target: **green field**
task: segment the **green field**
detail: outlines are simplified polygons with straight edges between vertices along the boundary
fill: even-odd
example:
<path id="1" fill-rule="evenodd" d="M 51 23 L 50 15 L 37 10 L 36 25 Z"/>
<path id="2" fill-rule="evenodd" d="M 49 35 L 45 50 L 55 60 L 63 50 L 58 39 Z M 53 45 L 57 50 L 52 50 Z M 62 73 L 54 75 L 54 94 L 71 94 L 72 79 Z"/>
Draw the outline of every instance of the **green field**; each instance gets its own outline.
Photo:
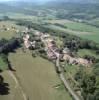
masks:
<path id="1" fill-rule="evenodd" d="M 9 38 L 14 37 L 15 33 L 14 31 L 4 31 L 0 32 L 0 39 L 4 38 L 7 39 L 11 39 Z"/>
<path id="2" fill-rule="evenodd" d="M 99 43 L 99 38 L 98 40 L 99 34 L 99 29 L 95 27 L 90 25 L 86 25 L 85 23 L 80 23 L 67 20 L 50 20 L 52 21 L 47 20 L 49 21 L 45 21 L 52 24 L 48 26 L 50 28 L 63 31 L 63 32 L 67 32 L 67 33 L 76 35 L 85 39 L 87 39 L 95 41 L 97 43 Z M 64 28 L 54 25 L 55 23 L 59 23 L 58 24 L 66 26 L 68 28 Z"/>
<path id="3" fill-rule="evenodd" d="M 9 60 L 10 60 L 12 65 L 16 70 L 16 74 L 18 78 L 19 82 L 20 85 L 21 83 L 22 88 L 26 94 L 27 97 L 31 100 L 62 100 L 66 100 L 66 97 L 68 100 L 72 100 L 72 99 L 68 93 L 65 89 L 58 76 L 55 71 L 54 65 L 50 62 L 39 57 L 34 58 L 32 57 L 30 52 L 28 51 L 25 53 L 24 54 L 21 50 L 17 50 L 17 52 L 15 53 L 11 53 L 9 56 Z M 9 85 L 9 94 L 4 96 L 0 95 L 0 100 L 23 100 L 22 92 L 21 91 L 19 87 L 16 88 L 16 83 L 15 81 L 8 71 L 4 71 L 4 72 L 0 74 L 4 77 L 6 83 L 7 82 Z M 13 26 L 20 30 L 24 30 L 25 27 L 20 27 L 14 24 L 14 22 L 6 21 L 4 21 L 0 23 L 0 25 L 1 29 L 4 24 L 7 28 L 10 28 L 10 30 L 6 31 L 5 30 L 1 31 L 0 32 L 0 39 L 5 38 L 5 39 L 9 39 L 15 36 L 16 35 L 15 31 L 11 30 L 12 25 Z M 4 70 L 5 68 L 6 70 L 7 66 L 0 57 L 0 68 Z M 57 42 L 60 46 L 61 44 L 58 38 L 57 41 Z"/>
<path id="4" fill-rule="evenodd" d="M 1 57 L 0 58 L 0 70 L 4 70 L 8 68 L 6 63 L 5 63 Z"/>
<path id="5" fill-rule="evenodd" d="M 15 30 L 20 30 L 21 31 L 25 29 L 25 27 L 19 26 L 14 23 L 16 22 L 10 21 L 3 21 L 1 22 L 0 23 L 0 39 L 5 38 L 5 39 L 9 39 L 13 37 L 15 37 L 16 33 L 16 31 L 11 28 L 14 27 L 17 29 Z M 5 28 L 9 28 L 9 30 L 5 30 L 3 29 L 3 25 L 5 25 Z"/>
<path id="6" fill-rule="evenodd" d="M 15 54 L 13 53 L 12 52 L 9 56 L 9 58 L 11 62 L 13 67 L 17 70 L 16 73 L 22 85 L 22 87 L 29 98 L 31 100 L 64 100 L 68 99 L 66 100 L 71 100 L 71 98 L 68 93 L 65 89 L 66 88 L 62 88 L 62 84 L 58 76 L 55 71 L 54 65 L 50 62 L 39 57 L 33 58 L 31 55 L 30 51 L 28 51 L 25 53 L 24 53 L 20 50 L 18 50 Z"/>
<path id="7" fill-rule="evenodd" d="M 57 23 L 65 26 L 68 28 L 68 29 L 81 32 L 85 32 L 94 33 L 98 33 L 99 31 L 99 29 L 93 26 L 85 24 L 86 23 L 81 23 L 67 20 L 53 20 L 49 21 L 45 21 L 50 23 L 53 24 Z"/>
<path id="8" fill-rule="evenodd" d="M 80 31 L 84 32 L 97 33 L 99 32 L 99 29 L 95 27 L 90 25 L 86 25 L 85 23 L 71 22 L 69 23 L 64 24 L 68 27 L 66 28 L 68 28 L 72 30 Z"/>
<path id="9" fill-rule="evenodd" d="M 99 18 L 97 18 L 92 20 L 86 21 L 91 24 L 98 25 L 99 27 Z"/>
<path id="10" fill-rule="evenodd" d="M 82 37 L 82 38 L 89 39 L 89 40 L 92 40 L 96 42 L 99 43 L 99 38 L 98 38 L 99 37 L 99 28 L 96 28 L 96 27 L 90 25 L 87 25 L 83 23 L 77 23 L 78 22 L 66 23 L 66 25 L 70 29 L 75 31 L 81 31 L 81 32 L 89 32 L 85 34 L 78 34 L 78 36 Z M 89 34 L 88 34 L 89 33 Z"/>
<path id="11" fill-rule="evenodd" d="M 4 83 L 8 84 L 8 86 L 6 86 L 8 89 L 7 88 L 8 94 L 2 95 L 0 95 L 0 100 L 25 100 L 23 98 L 20 90 L 19 87 L 16 87 L 16 83 L 14 79 L 13 80 L 12 76 L 9 71 L 5 71 L 0 74 L 1 75 L 2 75 L 4 79 Z"/>
<path id="12" fill-rule="evenodd" d="M 84 57 L 86 55 L 92 56 L 99 59 L 99 55 L 97 55 L 94 51 L 86 49 L 81 49 L 78 51 L 78 55 L 81 57 Z"/>

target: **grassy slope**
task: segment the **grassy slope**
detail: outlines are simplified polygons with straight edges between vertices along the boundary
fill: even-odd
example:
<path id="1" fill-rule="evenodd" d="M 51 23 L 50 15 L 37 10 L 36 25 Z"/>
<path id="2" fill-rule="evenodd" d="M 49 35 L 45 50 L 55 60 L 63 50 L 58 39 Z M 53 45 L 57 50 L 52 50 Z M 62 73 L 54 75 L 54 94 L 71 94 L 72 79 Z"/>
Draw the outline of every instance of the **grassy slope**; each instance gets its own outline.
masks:
<path id="1" fill-rule="evenodd" d="M 90 25 L 87 25 L 83 23 L 79 23 L 71 21 L 65 20 L 53 20 L 49 21 L 45 21 L 48 22 L 52 24 L 58 23 L 59 24 L 67 26 L 66 30 L 65 28 L 58 27 L 60 26 L 50 25 L 50 28 L 58 29 L 59 30 L 70 33 L 71 34 L 73 34 L 81 37 L 87 39 L 92 40 L 98 43 L 99 43 L 99 38 L 98 40 L 99 34 L 99 29 Z"/>
<path id="2" fill-rule="evenodd" d="M 10 54 L 9 58 L 12 63 L 12 65 L 16 67 L 17 72 L 16 72 L 20 80 L 25 91 L 29 97 L 30 99 L 31 100 L 35 99 L 36 100 L 64 100 L 68 99 L 66 100 L 71 100 L 70 96 L 66 92 L 64 88 L 62 89 L 56 89 L 55 86 L 58 86 L 56 85 L 61 84 L 61 82 L 58 77 L 55 71 L 53 64 L 48 61 L 41 58 L 40 57 L 32 58 L 31 54 L 29 52 L 25 53 L 22 53 L 22 51 L 17 51 L 17 53 L 15 54 Z M 58 87 L 61 88 L 63 87 Z"/>
<path id="3" fill-rule="evenodd" d="M 46 21 L 52 24 L 58 23 L 59 24 L 67 26 L 67 28 L 71 30 L 85 32 L 98 33 L 99 31 L 99 29 L 95 27 L 90 25 L 86 25 L 85 23 L 80 23 L 72 21 L 66 20 L 49 20 L 51 21 Z"/>
<path id="4" fill-rule="evenodd" d="M 16 87 L 16 83 L 12 77 L 9 73 L 8 71 L 5 71 L 2 73 L 1 74 L 3 77 L 5 81 L 3 82 L 8 83 L 8 85 L 9 91 L 8 89 L 9 93 L 8 95 L 0 95 L 0 100 L 24 100 L 22 96 L 19 88 L 17 87 L 16 89 L 15 85 Z"/>
<path id="5" fill-rule="evenodd" d="M 3 31 L 1 32 L 0 33 L 0 39 L 4 38 L 9 39 L 15 35 L 13 31 Z"/>
<path id="6" fill-rule="evenodd" d="M 0 69 L 3 70 L 4 70 L 8 68 L 6 63 L 3 61 L 1 57 L 0 58 Z"/>
<path id="7" fill-rule="evenodd" d="M 66 25 L 68 28 L 73 30 L 86 32 L 97 33 L 99 32 L 99 29 L 95 27 L 89 25 L 83 24 L 85 23 L 72 22 L 70 23 L 66 23 Z"/>
<path id="8" fill-rule="evenodd" d="M 70 29 L 75 31 L 88 32 L 91 34 L 79 34 L 77 35 L 81 37 L 84 38 L 95 41 L 95 42 L 99 43 L 99 38 L 98 40 L 99 34 L 99 29 L 95 27 L 88 25 L 87 25 L 83 23 L 71 22 L 73 23 L 67 23 L 66 26 Z"/>
<path id="9" fill-rule="evenodd" d="M 99 27 L 99 18 L 95 18 L 97 19 L 90 20 L 87 22 L 95 25 L 98 25 Z"/>
<path id="10" fill-rule="evenodd" d="M 82 57 L 84 57 L 86 55 L 94 56 L 95 58 L 99 58 L 99 55 L 96 55 L 94 51 L 85 49 L 81 49 L 78 51 L 78 55 Z"/>
<path id="11" fill-rule="evenodd" d="M 0 29 L 1 27 L 0 34 L 0 39 L 4 38 L 9 39 L 15 35 L 15 32 L 11 30 L 7 31 L 1 29 L 3 29 L 3 25 L 7 26 L 5 27 L 7 28 L 11 28 L 9 27 L 14 26 L 13 23 L 12 23 L 9 21 L 4 21 L 0 22 Z"/>
<path id="12" fill-rule="evenodd" d="M 16 31 L 12 29 L 12 26 L 16 27 L 16 29 L 20 30 L 24 30 L 25 28 L 26 27 L 18 26 L 13 22 L 11 21 L 3 21 L 1 22 L 0 23 L 0 39 L 5 38 L 5 39 L 9 39 L 15 36 L 16 32 Z M 8 28 L 11 29 L 7 31 L 3 30 L 3 25 L 5 25 L 7 29 Z"/>

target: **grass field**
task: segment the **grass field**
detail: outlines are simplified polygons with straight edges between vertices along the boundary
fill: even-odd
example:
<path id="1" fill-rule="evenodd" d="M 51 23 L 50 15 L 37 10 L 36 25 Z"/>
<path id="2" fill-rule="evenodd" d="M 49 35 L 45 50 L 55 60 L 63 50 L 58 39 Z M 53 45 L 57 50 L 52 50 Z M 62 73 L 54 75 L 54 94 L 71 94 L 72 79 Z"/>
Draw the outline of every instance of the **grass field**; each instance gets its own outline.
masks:
<path id="1" fill-rule="evenodd" d="M 69 29 L 79 31 L 85 32 L 98 33 L 99 31 L 99 29 L 93 26 L 84 24 L 85 23 L 72 22 L 71 23 L 67 23 L 65 24 Z"/>
<path id="2" fill-rule="evenodd" d="M 7 31 L 3 29 L 3 25 L 7 26 L 5 27 L 7 28 L 11 28 L 11 26 L 14 26 L 12 22 L 8 21 L 3 21 L 1 22 L 0 23 L 0 39 L 4 38 L 9 39 L 15 35 L 14 31 L 11 30 Z"/>
<path id="3" fill-rule="evenodd" d="M 4 73 L 0 73 L 0 75 L 2 75 L 4 79 L 4 83 L 8 85 L 7 87 L 6 85 L 6 89 L 8 92 L 8 94 L 0 95 L 0 100 L 24 100 L 21 94 L 21 92 L 19 88 L 17 87 L 16 89 L 16 83 L 10 74 L 10 72 L 6 71 L 2 72 Z M 8 88 L 8 89 L 7 90 L 7 88 Z"/>
<path id="4" fill-rule="evenodd" d="M 99 43 L 99 33 L 95 34 L 97 33 L 93 34 L 88 35 L 90 34 L 86 35 L 88 34 L 81 35 L 83 34 L 80 35 L 80 33 L 78 36 L 85 39 L 91 40 L 97 43 Z"/>
<path id="5" fill-rule="evenodd" d="M 13 37 L 15 37 L 16 33 L 16 31 L 12 29 L 12 25 L 14 27 L 16 27 L 16 29 L 20 30 L 24 30 L 25 28 L 26 27 L 19 26 L 14 23 L 16 22 L 8 21 L 3 21 L 1 22 L 0 23 L 0 39 L 5 38 L 5 39 L 9 39 Z M 5 30 L 4 31 L 3 26 L 4 24 L 6 28 L 9 28 L 9 30 Z"/>
<path id="6" fill-rule="evenodd" d="M 68 29 L 76 31 L 85 32 L 98 33 L 99 31 L 99 29 L 95 27 L 90 25 L 86 25 L 85 23 L 81 23 L 67 20 L 52 20 L 50 21 L 46 21 L 53 24 L 55 24 L 56 23 L 67 26 Z"/>
<path id="7" fill-rule="evenodd" d="M 13 19 L 17 19 L 21 20 L 19 19 L 26 20 L 34 20 L 34 21 L 38 19 L 38 17 L 30 15 L 28 15 L 20 13 L 7 13 L 8 16 Z"/>
<path id="8" fill-rule="evenodd" d="M 14 55 L 13 53 L 9 55 L 9 58 L 11 62 L 13 67 L 17 70 L 16 72 L 19 79 L 22 85 L 22 87 L 28 96 L 29 98 L 29 100 L 64 100 L 68 99 L 66 100 L 71 100 L 71 98 L 68 93 L 68 92 L 65 91 L 65 88 L 61 88 L 63 87 L 61 82 L 58 76 L 55 71 L 54 65 L 50 62 L 39 57 L 34 58 L 32 57 L 30 52 L 28 51 L 25 53 L 24 53 L 20 50 L 18 50 Z"/>
<path id="9" fill-rule="evenodd" d="M 62 24 L 71 23 L 72 21 L 67 20 L 63 19 L 65 20 L 61 19 L 62 20 L 46 20 L 44 21 L 52 24 L 59 23 L 57 24 Z"/>
<path id="10" fill-rule="evenodd" d="M 87 22 L 95 25 L 98 25 L 99 27 L 99 18 L 95 18 L 97 19 L 90 20 Z"/>
<path id="11" fill-rule="evenodd" d="M 75 31 L 88 32 L 91 34 L 78 34 L 78 36 L 79 36 L 86 39 L 92 40 L 98 43 L 99 43 L 99 37 L 98 39 L 99 35 L 99 28 L 93 27 L 95 26 L 87 25 L 83 23 L 71 22 L 73 23 L 66 23 L 66 26 L 70 29 Z"/>
<path id="12" fill-rule="evenodd" d="M 15 32 L 13 31 L 0 31 L 0 39 L 5 38 L 6 39 L 10 39 L 10 38 L 15 36 Z"/>
<path id="13" fill-rule="evenodd" d="M 86 49 L 81 49 L 78 51 L 78 55 L 81 57 L 84 57 L 86 55 L 92 56 L 99 59 L 99 55 L 97 55 L 94 51 Z"/>
<path id="14" fill-rule="evenodd" d="M 99 29 L 93 26 L 84 24 L 85 23 L 80 23 L 67 20 L 53 20 L 49 21 L 45 21 L 50 23 L 53 24 L 57 23 L 61 25 L 64 25 L 68 28 L 62 28 L 58 26 L 53 25 L 49 25 L 48 27 L 63 31 L 63 32 L 67 32 L 67 33 L 76 35 L 85 39 L 93 40 L 94 41 L 98 43 L 99 43 L 99 38 L 98 40 L 99 34 Z"/>
<path id="15" fill-rule="evenodd" d="M 0 58 L 0 70 L 4 70 L 8 68 L 6 63 L 5 63 L 1 57 Z"/>

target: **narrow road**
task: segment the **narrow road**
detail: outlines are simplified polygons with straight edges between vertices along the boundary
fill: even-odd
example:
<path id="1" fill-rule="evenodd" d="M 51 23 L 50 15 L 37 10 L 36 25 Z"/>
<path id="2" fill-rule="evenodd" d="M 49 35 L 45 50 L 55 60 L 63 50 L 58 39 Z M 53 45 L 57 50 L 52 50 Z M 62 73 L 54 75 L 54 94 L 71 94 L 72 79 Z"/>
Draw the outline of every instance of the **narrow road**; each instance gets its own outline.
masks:
<path id="1" fill-rule="evenodd" d="M 45 46 L 53 52 L 56 56 L 57 57 L 56 62 L 56 68 L 57 66 L 59 73 L 60 71 L 59 75 L 61 80 L 64 84 L 65 87 L 69 92 L 75 100 L 80 100 L 80 99 L 76 94 L 71 88 L 66 79 L 64 76 L 62 69 L 61 71 L 60 62 L 60 55 L 55 52 L 54 50 L 49 48 L 45 40 L 41 38 L 41 40 L 45 45 Z"/>
<path id="2" fill-rule="evenodd" d="M 56 56 L 57 57 L 56 62 L 56 66 L 60 72 L 59 74 L 60 78 L 64 84 L 65 88 L 68 89 L 69 93 L 72 95 L 75 100 L 80 100 L 80 99 L 70 87 L 70 86 L 67 81 L 65 77 L 64 76 L 62 69 L 61 71 L 60 62 L 60 57 L 56 55 L 58 54 L 54 53 Z"/>
<path id="3" fill-rule="evenodd" d="M 60 72 L 61 70 L 61 73 L 59 73 L 60 78 L 62 82 L 63 82 L 65 87 L 73 97 L 75 100 L 80 100 L 80 99 L 70 87 L 70 86 L 67 81 L 66 78 L 65 78 L 60 66 L 59 60 L 59 56 L 56 61 L 56 67 L 57 67 Z"/>
<path id="4" fill-rule="evenodd" d="M 75 93 L 70 87 L 63 74 L 62 72 L 60 75 L 59 73 L 59 75 L 61 79 L 64 84 L 65 88 L 68 89 L 69 93 L 72 95 L 75 100 L 81 100 L 79 98 Z"/>

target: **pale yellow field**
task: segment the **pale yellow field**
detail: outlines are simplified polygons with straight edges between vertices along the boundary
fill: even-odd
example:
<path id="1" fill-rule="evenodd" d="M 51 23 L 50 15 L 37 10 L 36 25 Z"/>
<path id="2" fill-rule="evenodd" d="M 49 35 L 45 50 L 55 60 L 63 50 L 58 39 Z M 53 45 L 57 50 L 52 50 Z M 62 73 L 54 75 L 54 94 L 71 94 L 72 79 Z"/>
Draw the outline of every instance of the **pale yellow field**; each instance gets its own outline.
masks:
<path id="1" fill-rule="evenodd" d="M 56 87 L 59 83 L 60 85 L 62 84 L 58 76 L 55 71 L 54 65 L 50 62 L 39 57 L 34 58 L 32 57 L 30 52 L 28 51 L 25 53 L 24 53 L 20 50 L 19 50 L 14 54 L 10 54 L 9 56 L 10 62 L 11 60 L 12 66 L 16 69 L 16 73 L 22 85 L 23 90 L 24 90 L 27 95 L 29 99 L 30 100 L 64 100 L 68 99 L 66 100 L 71 100 L 71 98 L 66 90 L 60 86 L 57 89 Z"/>
<path id="2" fill-rule="evenodd" d="M 20 90 L 19 87 L 16 87 L 16 83 L 9 71 L 5 71 L 2 73 L 0 73 L 3 77 L 4 79 L 4 83 L 7 83 L 8 85 L 9 91 L 8 89 L 9 94 L 1 95 L 0 96 L 0 100 L 24 100 Z"/>

